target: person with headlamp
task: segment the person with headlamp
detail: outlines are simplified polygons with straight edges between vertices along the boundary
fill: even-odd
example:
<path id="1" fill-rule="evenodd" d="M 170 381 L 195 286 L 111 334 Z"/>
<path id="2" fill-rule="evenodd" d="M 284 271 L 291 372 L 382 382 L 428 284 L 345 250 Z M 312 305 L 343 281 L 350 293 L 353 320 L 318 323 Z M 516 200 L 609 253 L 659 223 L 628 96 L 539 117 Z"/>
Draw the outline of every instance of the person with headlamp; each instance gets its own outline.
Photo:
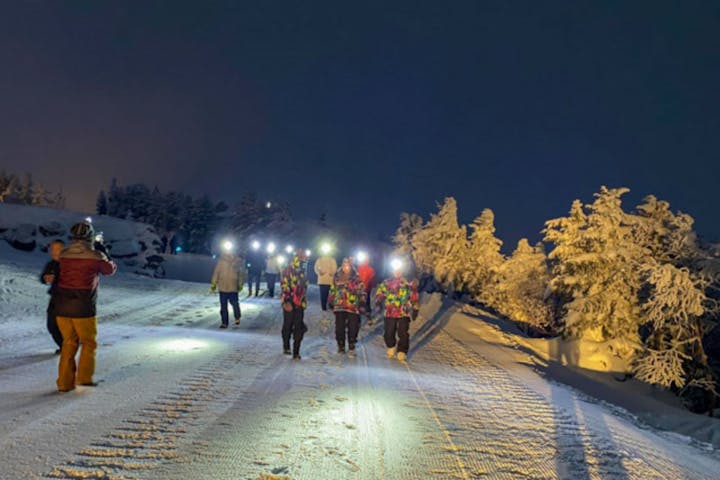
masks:
<path id="1" fill-rule="evenodd" d="M 222 253 L 216 264 L 212 277 L 210 291 L 214 293 L 217 289 L 219 292 L 221 323 L 219 328 L 226 329 L 229 323 L 228 302 L 232 306 L 235 324 L 239 326 L 241 318 L 241 311 L 239 303 L 239 292 L 242 288 L 243 284 L 242 271 L 242 261 L 235 253 L 235 245 L 231 240 L 225 240 L 222 245 Z"/>
<path id="2" fill-rule="evenodd" d="M 384 311 L 384 339 L 386 344 L 388 357 L 393 358 L 397 354 L 397 359 L 403 362 L 406 360 L 409 349 L 409 322 L 417 317 L 419 306 L 419 296 L 415 282 L 408 281 L 403 275 L 404 263 L 398 258 L 391 260 L 392 277 L 382 282 L 377 289 L 375 296 L 376 309 Z"/>

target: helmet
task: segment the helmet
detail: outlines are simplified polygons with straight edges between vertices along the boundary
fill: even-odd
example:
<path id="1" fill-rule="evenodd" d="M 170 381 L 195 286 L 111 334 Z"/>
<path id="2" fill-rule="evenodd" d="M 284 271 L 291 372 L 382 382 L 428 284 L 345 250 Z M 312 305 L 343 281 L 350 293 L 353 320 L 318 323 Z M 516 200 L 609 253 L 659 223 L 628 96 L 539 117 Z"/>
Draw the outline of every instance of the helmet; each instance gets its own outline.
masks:
<path id="1" fill-rule="evenodd" d="M 92 241 L 94 234 L 94 230 L 92 225 L 88 222 L 80 222 L 72 226 L 70 230 L 70 235 L 72 239 L 81 240 Z"/>

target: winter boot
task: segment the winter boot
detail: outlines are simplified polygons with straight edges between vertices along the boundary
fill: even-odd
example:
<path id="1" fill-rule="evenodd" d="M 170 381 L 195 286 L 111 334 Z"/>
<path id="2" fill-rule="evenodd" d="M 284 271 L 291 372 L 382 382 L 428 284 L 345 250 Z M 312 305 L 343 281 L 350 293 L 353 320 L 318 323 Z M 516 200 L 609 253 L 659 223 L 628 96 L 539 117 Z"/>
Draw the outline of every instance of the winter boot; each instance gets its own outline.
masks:
<path id="1" fill-rule="evenodd" d="M 394 358 L 395 356 L 395 348 L 393 347 L 387 349 L 387 354 L 388 358 Z"/>
<path id="2" fill-rule="evenodd" d="M 283 351 L 284 354 L 287 355 L 291 355 L 292 353 L 290 349 L 289 348 L 285 348 Z"/>
<path id="3" fill-rule="evenodd" d="M 236 318 L 235 321 L 235 325 L 240 325 L 240 324 L 241 319 L 240 318 Z"/>
<path id="4" fill-rule="evenodd" d="M 356 356 L 355 345 L 356 344 L 350 344 L 349 349 L 348 355 L 353 358 Z"/>
<path id="5" fill-rule="evenodd" d="M 404 352 L 398 352 L 397 357 L 397 359 L 401 362 L 406 362 L 406 353 Z"/>
<path id="6" fill-rule="evenodd" d="M 294 354 L 293 356 L 293 360 L 300 360 L 301 358 L 302 357 L 298 354 Z"/>
<path id="7" fill-rule="evenodd" d="M 338 354 L 344 354 L 345 352 L 345 346 L 339 344 L 338 347 Z"/>
<path id="8" fill-rule="evenodd" d="M 222 329 L 227 329 L 228 327 L 228 325 L 224 324 L 220 324 L 219 328 Z"/>

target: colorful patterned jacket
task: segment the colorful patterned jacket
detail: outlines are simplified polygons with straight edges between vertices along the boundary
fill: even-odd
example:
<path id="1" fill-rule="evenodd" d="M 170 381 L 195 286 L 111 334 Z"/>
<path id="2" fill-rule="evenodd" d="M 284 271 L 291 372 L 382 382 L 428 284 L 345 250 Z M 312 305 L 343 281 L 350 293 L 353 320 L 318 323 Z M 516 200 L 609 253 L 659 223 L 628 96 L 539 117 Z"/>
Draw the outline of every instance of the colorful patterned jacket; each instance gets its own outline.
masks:
<path id="1" fill-rule="evenodd" d="M 287 268 L 283 270 L 281 278 L 281 284 L 282 294 L 281 299 L 283 303 L 291 303 L 295 306 L 304 309 L 307 307 L 307 296 L 306 298 L 308 283 L 306 273 L 306 265 L 301 260 L 299 256 L 295 255 Z"/>
<path id="2" fill-rule="evenodd" d="M 349 312 L 355 314 L 364 313 L 366 305 L 366 289 L 364 284 L 355 270 L 352 270 L 350 277 L 345 284 L 339 281 L 343 270 L 339 270 L 334 276 L 334 280 L 329 293 L 328 302 L 334 312 Z"/>
<path id="3" fill-rule="evenodd" d="M 391 318 L 414 317 L 414 312 L 419 309 L 419 296 L 415 282 L 410 282 L 403 278 L 390 278 L 381 283 L 376 291 L 375 298 L 375 305 L 379 308 L 384 308 L 385 312 L 385 317 Z"/>

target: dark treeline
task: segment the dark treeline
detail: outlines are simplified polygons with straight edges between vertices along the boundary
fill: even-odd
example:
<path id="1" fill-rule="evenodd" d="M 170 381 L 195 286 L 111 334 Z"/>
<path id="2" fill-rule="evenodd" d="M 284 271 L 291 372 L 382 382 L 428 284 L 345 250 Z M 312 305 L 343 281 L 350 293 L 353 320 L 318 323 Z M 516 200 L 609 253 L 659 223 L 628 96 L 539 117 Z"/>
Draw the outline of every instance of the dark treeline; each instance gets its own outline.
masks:
<path id="1" fill-rule="evenodd" d="M 287 234 L 293 228 L 288 204 L 280 202 L 260 202 L 254 193 L 245 193 L 233 208 L 223 202 L 215 202 L 206 195 L 198 197 L 175 191 L 161 192 L 156 185 L 153 189 L 142 183 L 120 186 L 114 178 L 108 192 L 101 191 L 97 197 L 96 210 L 99 215 L 106 215 L 150 224 L 167 240 L 166 251 L 173 245 L 180 245 L 183 251 L 194 253 L 211 253 L 215 236 L 224 233 L 231 233 L 240 238 L 249 237 L 261 231 L 268 231 L 281 236 Z"/>

